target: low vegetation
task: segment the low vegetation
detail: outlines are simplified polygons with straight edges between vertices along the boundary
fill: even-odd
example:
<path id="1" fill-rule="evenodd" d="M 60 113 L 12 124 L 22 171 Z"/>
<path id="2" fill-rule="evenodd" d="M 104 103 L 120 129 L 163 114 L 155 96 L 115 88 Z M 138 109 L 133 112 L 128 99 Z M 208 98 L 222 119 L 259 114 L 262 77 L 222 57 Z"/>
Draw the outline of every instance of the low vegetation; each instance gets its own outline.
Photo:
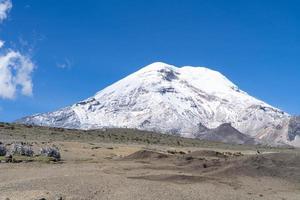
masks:
<path id="1" fill-rule="evenodd" d="M 30 157 L 26 156 L 17 155 L 15 156 L 0 156 L 0 162 L 5 163 L 10 163 L 31 162 L 36 162 L 47 163 L 56 162 L 57 160 L 55 158 L 42 156 L 37 155 L 37 156 Z"/>
<path id="2" fill-rule="evenodd" d="M 148 131 L 143 131 L 135 129 L 118 129 L 114 128 L 110 129 L 84 130 L 68 129 L 49 127 L 44 127 L 27 125 L 6 123 L 0 123 L 0 140 L 23 141 L 40 141 L 45 142 L 60 141 L 64 142 L 69 141 L 91 142 L 98 143 L 96 142 L 113 143 L 133 144 L 154 145 L 159 145 L 183 147 L 202 147 L 213 148 L 217 146 L 226 149 L 249 149 L 254 150 L 258 148 L 269 150 L 278 148 L 274 148 L 265 146 L 237 145 L 233 145 L 196 139 L 182 138 L 182 137 L 163 134 L 156 133 Z"/>

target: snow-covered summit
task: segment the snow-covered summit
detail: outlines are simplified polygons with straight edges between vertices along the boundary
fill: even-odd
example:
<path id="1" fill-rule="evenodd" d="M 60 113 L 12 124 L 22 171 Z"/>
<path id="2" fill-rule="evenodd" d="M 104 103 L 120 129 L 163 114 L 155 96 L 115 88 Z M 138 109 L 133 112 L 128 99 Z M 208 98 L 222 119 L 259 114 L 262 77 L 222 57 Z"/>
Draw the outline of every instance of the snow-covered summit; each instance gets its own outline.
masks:
<path id="1" fill-rule="evenodd" d="M 138 76 L 142 78 L 148 79 L 150 77 L 161 80 L 159 79 L 163 78 L 165 80 L 170 81 L 173 79 L 182 79 L 186 80 L 190 82 L 197 87 L 207 91 L 219 93 L 217 92 L 225 92 L 232 89 L 237 89 L 237 86 L 220 73 L 205 67 L 195 67 L 189 66 L 177 67 L 161 62 L 155 62 L 141 69 L 135 73 L 130 76 L 134 78 Z"/>
<path id="2" fill-rule="evenodd" d="M 223 75 L 216 71 L 203 67 L 194 67 L 190 66 L 178 67 L 160 62 L 156 62 L 145 67 L 117 82 L 105 88 L 86 100 L 77 103 L 69 107 L 51 113 L 39 114 L 21 119 L 20 122 L 40 125 L 88 129 L 107 127 L 120 127 L 135 128 L 156 131 L 171 134 L 176 134 L 187 137 L 194 137 L 200 134 L 202 126 L 213 129 L 225 123 L 230 123 L 235 129 L 249 136 L 266 142 L 279 143 L 287 143 L 286 130 L 289 122 L 290 116 L 282 111 L 267 104 L 249 95 L 240 89 Z"/>

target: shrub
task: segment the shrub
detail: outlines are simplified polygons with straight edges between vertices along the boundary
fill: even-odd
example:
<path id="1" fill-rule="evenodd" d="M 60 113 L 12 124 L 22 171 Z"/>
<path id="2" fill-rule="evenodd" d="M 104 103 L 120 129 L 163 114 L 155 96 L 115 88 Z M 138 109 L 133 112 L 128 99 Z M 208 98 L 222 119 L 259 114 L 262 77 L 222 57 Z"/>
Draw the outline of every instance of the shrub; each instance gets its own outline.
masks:
<path id="1" fill-rule="evenodd" d="M 48 147 L 44 148 L 41 148 L 40 153 L 43 156 L 55 158 L 56 160 L 60 160 L 61 156 L 59 150 L 55 147 Z"/>

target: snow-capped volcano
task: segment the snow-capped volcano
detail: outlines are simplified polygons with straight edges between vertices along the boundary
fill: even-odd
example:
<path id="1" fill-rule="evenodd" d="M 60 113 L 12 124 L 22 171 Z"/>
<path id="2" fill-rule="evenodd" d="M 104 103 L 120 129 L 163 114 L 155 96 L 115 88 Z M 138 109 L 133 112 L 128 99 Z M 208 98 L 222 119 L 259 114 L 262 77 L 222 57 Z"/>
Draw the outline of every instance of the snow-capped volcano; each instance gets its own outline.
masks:
<path id="1" fill-rule="evenodd" d="M 176 134 L 187 137 L 195 137 L 202 133 L 203 126 L 212 130 L 225 123 L 231 123 L 232 127 L 249 136 L 271 144 L 276 143 L 290 143 L 288 135 L 288 129 L 290 118 L 288 114 L 261 101 L 249 95 L 245 92 L 241 90 L 233 83 L 220 73 L 203 67 L 195 67 L 185 66 L 180 68 L 164 63 L 158 62 L 149 65 L 100 91 L 93 96 L 85 100 L 70 106 L 51 113 L 39 114 L 21 119 L 19 122 L 46 126 L 52 126 L 69 128 L 92 129 L 106 127 L 115 127 L 136 128 L 145 130 L 149 130 L 172 134 Z"/>

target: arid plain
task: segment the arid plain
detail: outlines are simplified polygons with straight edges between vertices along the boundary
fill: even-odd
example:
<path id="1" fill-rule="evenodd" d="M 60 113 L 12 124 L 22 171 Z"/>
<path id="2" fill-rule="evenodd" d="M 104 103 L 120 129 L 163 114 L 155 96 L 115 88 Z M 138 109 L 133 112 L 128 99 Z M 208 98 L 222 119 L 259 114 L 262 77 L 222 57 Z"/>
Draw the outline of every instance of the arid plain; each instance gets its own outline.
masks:
<path id="1" fill-rule="evenodd" d="M 243 199 L 296 200 L 300 199 L 300 150 L 288 147 L 280 148 L 275 148 L 259 146 L 232 145 L 202 141 L 133 130 L 123 129 L 108 129 L 89 131 L 85 131 L 38 127 L 10 124 L 0 124 L 0 141 L 9 148 L 11 144 L 18 142 L 24 142 L 31 146 L 33 150 L 37 151 L 44 146 L 56 146 L 61 152 L 61 161 L 56 162 L 34 159 L 16 163 L 0 163 L 0 199 L 7 200 L 45 199 L 49 200 L 68 199 L 124 199 L 128 200 L 137 199 L 143 200 L 162 199 L 178 200 L 185 199 L 218 200 Z"/>

